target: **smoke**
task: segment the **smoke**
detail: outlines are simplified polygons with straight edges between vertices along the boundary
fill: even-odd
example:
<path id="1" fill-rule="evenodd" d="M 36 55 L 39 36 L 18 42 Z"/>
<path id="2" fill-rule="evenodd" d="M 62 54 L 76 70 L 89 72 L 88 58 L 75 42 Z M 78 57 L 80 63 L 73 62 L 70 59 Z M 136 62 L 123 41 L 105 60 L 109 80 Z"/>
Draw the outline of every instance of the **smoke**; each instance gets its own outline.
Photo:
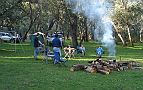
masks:
<path id="1" fill-rule="evenodd" d="M 94 31 L 94 35 L 95 39 L 102 43 L 102 45 L 108 49 L 109 55 L 109 56 L 114 57 L 116 52 L 115 51 L 115 42 L 113 37 L 112 24 L 113 23 L 110 17 L 112 16 L 111 12 L 110 12 L 112 7 L 112 3 L 107 2 L 107 0 L 106 1 L 104 0 L 66 0 L 67 4 L 68 4 L 72 5 L 72 9 L 74 13 L 84 13 L 85 17 L 86 15 L 87 17 L 90 21 L 95 21 L 96 29 Z"/>

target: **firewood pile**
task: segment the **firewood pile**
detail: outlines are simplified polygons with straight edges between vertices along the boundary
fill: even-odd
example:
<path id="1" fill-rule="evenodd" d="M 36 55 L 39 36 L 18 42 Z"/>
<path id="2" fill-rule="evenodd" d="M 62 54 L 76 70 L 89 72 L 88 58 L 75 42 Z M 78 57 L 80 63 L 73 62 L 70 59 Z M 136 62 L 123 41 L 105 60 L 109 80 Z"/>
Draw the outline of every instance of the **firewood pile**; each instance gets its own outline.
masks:
<path id="1" fill-rule="evenodd" d="M 143 69 L 143 67 L 141 67 L 138 65 L 140 64 L 134 61 L 118 61 L 118 62 L 115 60 L 110 60 L 104 61 L 100 58 L 101 59 L 97 59 L 93 61 L 88 61 L 89 64 L 88 65 L 80 64 L 73 65 L 70 69 L 70 71 L 81 71 L 79 70 L 84 71 L 91 73 L 98 73 L 96 72 L 107 75 L 108 74 L 109 74 L 114 71 L 121 71 L 126 70 L 139 69 Z"/>

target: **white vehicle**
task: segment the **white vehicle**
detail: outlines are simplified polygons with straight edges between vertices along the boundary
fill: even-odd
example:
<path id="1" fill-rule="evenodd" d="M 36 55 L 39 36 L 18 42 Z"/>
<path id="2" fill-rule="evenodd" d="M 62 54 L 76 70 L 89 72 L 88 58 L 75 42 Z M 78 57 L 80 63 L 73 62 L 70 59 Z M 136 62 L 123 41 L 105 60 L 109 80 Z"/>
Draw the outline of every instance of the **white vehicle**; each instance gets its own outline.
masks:
<path id="1" fill-rule="evenodd" d="M 11 33 L 1 32 L 0 33 L 0 39 L 7 42 L 14 42 L 18 40 L 19 40 L 19 38 L 15 36 L 14 37 Z"/>

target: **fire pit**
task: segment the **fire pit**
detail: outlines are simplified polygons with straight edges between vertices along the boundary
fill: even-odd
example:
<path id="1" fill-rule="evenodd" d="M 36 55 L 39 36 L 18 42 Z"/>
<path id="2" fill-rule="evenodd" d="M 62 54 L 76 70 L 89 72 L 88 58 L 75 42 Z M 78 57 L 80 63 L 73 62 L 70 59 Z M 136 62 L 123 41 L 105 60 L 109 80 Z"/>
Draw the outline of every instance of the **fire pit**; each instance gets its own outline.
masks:
<path id="1" fill-rule="evenodd" d="M 121 71 L 126 70 L 139 69 L 143 69 L 143 68 L 138 65 L 140 64 L 134 61 L 118 61 L 118 62 L 115 60 L 106 60 L 108 61 L 103 60 L 100 58 L 97 59 L 92 61 L 88 61 L 88 65 L 79 64 L 73 65 L 70 69 L 70 71 L 77 71 L 81 70 L 92 73 L 96 73 L 107 74 L 105 75 L 109 74 L 114 71 Z"/>

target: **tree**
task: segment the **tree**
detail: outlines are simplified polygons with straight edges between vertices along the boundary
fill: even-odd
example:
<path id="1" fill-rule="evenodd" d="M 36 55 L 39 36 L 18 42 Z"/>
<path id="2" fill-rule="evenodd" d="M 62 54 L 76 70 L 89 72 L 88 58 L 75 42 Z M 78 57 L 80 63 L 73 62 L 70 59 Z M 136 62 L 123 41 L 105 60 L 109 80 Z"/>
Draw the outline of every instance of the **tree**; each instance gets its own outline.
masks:
<path id="1" fill-rule="evenodd" d="M 132 39 L 135 39 L 133 32 L 134 31 L 136 32 L 140 30 L 136 27 L 140 27 L 140 25 L 139 26 L 135 26 L 140 23 L 141 25 L 141 20 L 142 22 L 141 18 L 142 12 L 141 5 L 143 4 L 139 3 L 134 3 L 129 1 L 123 0 L 120 1 L 122 2 L 118 1 L 116 2 L 115 9 L 116 13 L 114 19 L 114 20 L 116 24 L 117 29 L 115 30 L 117 31 L 118 35 L 121 40 L 123 44 L 123 45 L 127 45 L 127 43 L 125 42 L 129 41 L 130 45 L 133 46 L 133 45 L 134 40 Z M 127 38 L 126 36 L 128 35 L 128 39 L 125 38 Z M 120 31 L 120 33 L 118 32 L 119 31 Z M 117 30 L 118 29 L 118 31 Z"/>
<path id="2" fill-rule="evenodd" d="M 13 27 L 13 30 L 15 26 L 18 22 L 20 18 L 21 20 L 20 12 L 22 11 L 16 9 L 19 9 L 20 4 L 21 6 L 22 0 L 14 0 L 16 1 L 10 0 L 5 0 L 7 1 L 3 0 L 5 1 L 1 0 L 0 3 L 1 8 L 0 9 L 0 22 L 1 20 L 0 25 L 3 27 L 8 27 L 10 31 Z"/>

